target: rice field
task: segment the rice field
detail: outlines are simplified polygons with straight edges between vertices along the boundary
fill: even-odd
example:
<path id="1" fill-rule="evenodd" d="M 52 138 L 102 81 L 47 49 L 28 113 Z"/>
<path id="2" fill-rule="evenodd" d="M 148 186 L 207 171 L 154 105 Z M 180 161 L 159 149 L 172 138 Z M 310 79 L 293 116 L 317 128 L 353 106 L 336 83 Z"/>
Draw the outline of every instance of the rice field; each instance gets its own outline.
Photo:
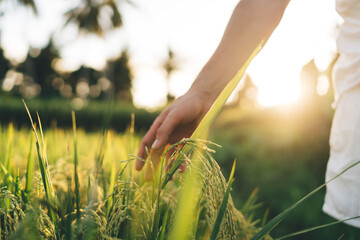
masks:
<path id="1" fill-rule="evenodd" d="M 184 175 L 175 171 L 171 181 L 167 180 L 168 173 L 164 171 L 166 162 L 162 162 L 162 167 L 154 173 L 153 181 L 144 181 L 144 172 L 133 171 L 133 164 L 141 137 L 134 133 L 133 126 L 129 126 L 125 133 L 118 133 L 104 129 L 99 133 L 88 133 L 80 129 L 76 129 L 74 116 L 74 128 L 66 130 L 62 129 L 42 129 L 40 120 L 33 123 L 35 132 L 27 128 L 19 129 L 11 125 L 0 127 L 1 194 L 0 205 L 1 239 L 250 239 L 257 231 L 254 221 L 245 219 L 241 212 L 234 208 L 229 192 L 232 178 L 227 183 L 215 160 L 211 156 L 212 148 L 219 148 L 214 144 L 204 141 L 188 140 L 187 144 L 196 146 L 197 152 L 194 156 L 200 160 L 198 164 L 190 164 L 190 159 L 182 154 L 179 147 L 173 154 L 173 158 L 182 158 L 188 165 L 188 169 Z M 189 186 L 187 178 L 196 181 Z"/>
<path id="2" fill-rule="evenodd" d="M 136 172 L 133 167 L 141 137 L 134 132 L 134 116 L 131 124 L 123 134 L 108 130 L 111 112 L 104 119 L 104 123 L 99 126 L 100 132 L 86 132 L 76 127 L 76 115 L 72 113 L 73 129 L 43 129 L 40 116 L 30 111 L 24 102 L 29 118 L 29 128 L 17 128 L 11 125 L 0 127 L 0 221 L 1 239 L 158 239 L 236 239 L 247 240 L 272 239 L 267 234 L 281 222 L 289 213 L 317 191 L 326 185 L 324 184 L 294 204 L 265 224 L 259 228 L 257 224 L 261 221 L 253 219 L 252 211 L 256 208 L 253 194 L 242 209 L 246 216 L 234 206 L 230 193 L 234 177 L 235 161 L 227 181 L 212 155 L 220 146 L 206 140 L 208 129 L 241 79 L 247 66 L 258 50 L 257 49 L 219 96 L 190 138 L 186 139 L 167 147 L 162 156 L 159 166 L 155 170 L 151 160 L 152 155 L 147 159 L 143 159 L 152 176 L 152 181 L 145 181 L 145 171 Z M 188 167 L 184 174 L 179 174 L 179 167 L 184 164 Z"/>

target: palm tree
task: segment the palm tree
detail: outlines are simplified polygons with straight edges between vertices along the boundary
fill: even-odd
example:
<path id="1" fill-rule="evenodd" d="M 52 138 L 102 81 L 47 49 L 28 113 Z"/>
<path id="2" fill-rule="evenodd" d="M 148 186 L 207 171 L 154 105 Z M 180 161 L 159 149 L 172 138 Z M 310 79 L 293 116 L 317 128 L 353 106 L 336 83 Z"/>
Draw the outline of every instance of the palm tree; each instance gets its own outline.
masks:
<path id="1" fill-rule="evenodd" d="M 117 58 L 113 60 L 109 60 L 105 71 L 108 79 L 112 82 L 113 89 L 116 97 L 116 99 L 132 103 L 133 99 L 132 93 L 131 93 L 133 73 L 132 74 L 131 68 L 129 64 L 129 55 L 126 49 L 122 51 L 121 55 Z"/>
<path id="2" fill-rule="evenodd" d="M 123 51 L 117 59 L 109 60 L 106 68 L 102 72 L 98 72 L 93 69 L 83 66 L 72 74 L 67 74 L 63 75 L 57 72 L 57 69 L 53 69 L 52 63 L 56 59 L 60 58 L 57 46 L 53 44 L 52 38 L 47 46 L 40 50 L 39 56 L 33 56 L 29 54 L 24 62 L 14 66 L 15 70 L 23 74 L 25 80 L 25 76 L 27 81 L 40 87 L 40 97 L 48 97 L 59 96 L 60 88 L 54 87 L 57 80 L 63 85 L 66 84 L 68 91 L 71 85 L 72 94 L 76 86 L 78 79 L 86 79 L 89 87 L 94 86 L 93 89 L 97 88 L 97 81 L 102 77 L 109 79 L 112 83 L 113 89 L 117 99 L 132 102 L 132 96 L 131 92 L 132 82 L 132 74 L 129 62 L 129 55 L 127 51 Z M 65 13 L 64 17 L 66 21 L 65 25 L 71 23 L 76 24 L 80 31 L 87 33 L 94 33 L 101 36 L 106 32 L 122 26 L 123 22 L 119 7 L 121 1 L 132 4 L 131 0 L 81 0 L 79 5 Z M 33 0 L 18 0 L 17 4 L 31 7 L 36 15 L 37 11 L 36 3 L 40 5 L 40 3 Z M 0 60 L 0 80 L 4 76 L 11 66 Z M 14 0 L 0 0 L 0 3 L 5 2 Z M 14 93 L 19 92 L 20 86 L 19 89 L 14 89 Z M 104 97 L 105 92 L 100 96 Z M 107 18 L 108 21 L 102 21 Z M 104 22 L 108 23 L 107 26 Z"/>
<path id="3" fill-rule="evenodd" d="M 175 99 L 175 98 L 170 92 L 170 78 L 174 71 L 178 70 L 178 62 L 172 49 L 169 46 L 168 51 L 168 56 L 164 63 L 163 62 L 163 66 L 162 66 L 166 73 L 167 92 L 167 102 L 169 103 Z"/>
<path id="4" fill-rule="evenodd" d="M 117 3 L 119 1 L 111 0 L 83 0 L 81 4 L 73 9 L 72 9 L 65 14 L 66 20 L 67 18 L 66 24 L 70 23 L 74 23 L 78 26 L 80 30 L 87 32 L 95 33 L 98 35 L 103 35 L 106 31 L 123 26 L 122 16 Z M 104 16 L 104 12 L 111 24 L 107 26 L 100 21 Z M 131 0 L 124 0 L 128 3 L 132 4 Z M 106 8 L 112 11 L 101 11 Z"/>
<path id="5" fill-rule="evenodd" d="M 82 0 L 82 2 L 76 7 L 72 9 L 65 14 L 66 21 L 65 25 L 69 23 L 74 23 L 78 26 L 80 30 L 84 30 L 86 32 L 95 33 L 102 36 L 105 32 L 122 26 L 123 22 L 122 20 L 122 16 L 119 10 L 119 0 Z M 29 7 L 33 9 L 34 13 L 37 14 L 37 8 L 36 3 L 32 0 L 18 0 L 18 3 Z M 104 12 L 107 18 L 109 18 L 111 25 L 107 26 L 101 23 L 101 18 L 105 17 L 104 16 Z M 134 4 L 129 0 L 121 0 L 130 4 Z M 110 9 L 112 11 L 101 11 L 106 8 Z M 0 0 L 0 3 L 5 1 L 7 0 Z"/>
<path id="6" fill-rule="evenodd" d="M 53 68 L 52 64 L 55 59 L 59 58 L 59 54 L 56 48 L 54 46 L 51 38 L 49 42 L 45 48 L 41 49 L 38 56 L 32 56 L 29 52 L 24 62 L 18 65 L 15 69 L 19 72 L 23 73 L 28 79 L 35 83 L 39 84 L 41 89 L 40 94 L 41 97 L 53 97 L 54 95 L 58 95 L 58 91 L 53 88 L 52 83 L 53 79 L 59 76 L 57 72 Z"/>
<path id="7" fill-rule="evenodd" d="M 18 2 L 22 5 L 28 6 L 29 7 L 33 9 L 31 10 L 33 10 L 35 14 L 37 14 L 37 10 L 36 5 L 34 1 L 35 0 L 18 0 Z M 0 0 L 0 3 L 4 1 L 5 0 Z"/>
<path id="8" fill-rule="evenodd" d="M 5 76 L 7 72 L 10 68 L 11 67 L 10 64 L 9 60 L 5 58 L 3 49 L 0 46 L 0 83 L 1 81 Z"/>

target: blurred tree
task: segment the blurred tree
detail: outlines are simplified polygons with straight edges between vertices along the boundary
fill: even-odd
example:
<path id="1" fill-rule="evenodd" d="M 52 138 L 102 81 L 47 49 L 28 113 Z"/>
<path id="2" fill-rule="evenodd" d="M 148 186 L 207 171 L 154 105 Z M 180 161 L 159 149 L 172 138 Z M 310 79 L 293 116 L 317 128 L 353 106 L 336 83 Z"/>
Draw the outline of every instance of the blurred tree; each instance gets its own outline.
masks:
<path id="1" fill-rule="evenodd" d="M 167 58 L 164 62 L 163 65 L 163 69 L 164 69 L 166 73 L 167 95 L 167 101 L 168 103 L 172 102 L 175 98 L 170 92 L 170 78 L 174 71 L 178 70 L 178 66 L 179 64 L 172 49 L 169 46 L 168 50 L 168 54 Z"/>
<path id="2" fill-rule="evenodd" d="M 34 0 L 18 0 L 19 3 L 20 1 L 20 3 L 25 5 L 31 7 L 36 14 L 37 12 L 37 10 Z"/>
<path id="3" fill-rule="evenodd" d="M 93 93 L 93 95 L 90 90 L 92 86 L 97 86 L 98 83 L 101 78 L 105 76 L 104 72 L 99 71 L 92 68 L 90 67 L 82 66 L 77 70 L 68 74 L 64 74 L 63 77 L 65 79 L 65 83 L 69 86 L 68 89 L 64 89 L 69 92 L 61 92 L 62 96 L 67 97 L 71 97 L 75 95 L 82 98 L 86 98 L 89 96 L 94 98 L 99 97 L 101 92 L 97 94 Z"/>
<path id="4" fill-rule="evenodd" d="M 302 98 L 304 102 L 312 102 L 317 98 L 320 96 L 317 93 L 317 86 L 320 73 L 315 64 L 315 63 L 314 59 L 311 59 L 308 63 L 304 65 L 301 71 L 300 76 L 301 84 Z"/>
<path id="5" fill-rule="evenodd" d="M 338 54 L 340 53 L 336 53 L 334 56 L 333 60 L 330 63 L 327 69 L 323 72 L 329 81 L 329 88 L 327 94 L 329 96 L 332 98 L 334 97 L 334 91 L 332 81 L 332 74 L 334 66 L 338 59 L 340 55 Z"/>
<path id="6" fill-rule="evenodd" d="M 123 23 L 121 14 L 118 6 L 120 1 L 124 1 L 128 3 L 133 5 L 132 1 L 130 0 L 81 0 L 79 5 L 74 8 L 70 10 L 65 14 L 66 21 L 65 25 L 71 22 L 76 24 L 79 28 L 81 30 L 88 32 L 95 33 L 102 36 L 105 32 L 115 28 L 121 27 Z M 32 8 L 35 14 L 38 13 L 36 4 L 34 0 L 17 0 L 17 2 L 23 5 L 28 6 Z M 0 3 L 7 1 L 14 1 L 12 0 L 0 0 Z M 0 17 L 4 13 L 3 9 L 1 9 Z"/>
<path id="7" fill-rule="evenodd" d="M 17 0 L 17 2 L 21 4 L 29 7 L 33 9 L 34 13 L 37 14 L 37 8 L 35 3 L 34 0 Z M 0 3 L 7 1 L 5 0 L 0 0 Z M 13 0 L 6 0 L 8 1 L 12 1 L 13 3 Z"/>
<path id="8" fill-rule="evenodd" d="M 133 75 L 129 63 L 129 55 L 127 50 L 123 50 L 120 56 L 114 60 L 110 60 L 107 62 L 107 66 L 105 70 L 107 78 L 112 82 L 113 90 L 117 99 L 120 100 L 127 101 L 132 103 L 133 97 L 131 92 Z"/>
<path id="9" fill-rule="evenodd" d="M 5 76 L 7 72 L 10 68 L 11 66 L 9 60 L 4 56 L 4 52 L 2 48 L 0 46 L 0 83 L 1 81 Z"/>
<path id="10" fill-rule="evenodd" d="M 253 82 L 250 76 L 249 75 L 245 75 L 244 79 L 241 81 L 243 81 L 243 85 L 237 93 L 233 102 L 229 104 L 228 105 L 229 108 L 239 108 L 247 110 L 255 108 L 258 104 L 257 105 L 258 88 Z"/>
<path id="11" fill-rule="evenodd" d="M 54 47 L 52 39 L 51 39 L 46 47 L 40 50 L 38 49 L 31 48 L 24 62 L 20 64 L 16 67 L 16 71 L 20 72 L 24 74 L 24 80 L 27 80 L 22 84 L 33 83 L 38 83 L 40 87 L 40 97 L 52 97 L 58 95 L 58 91 L 53 87 L 53 80 L 60 75 L 51 67 L 54 60 L 60 57 L 57 49 Z"/>
<path id="12" fill-rule="evenodd" d="M 110 97 L 110 90 L 113 89 L 118 99 L 132 102 L 131 85 L 132 87 L 132 75 L 129 63 L 129 55 L 127 51 L 123 51 L 117 59 L 108 61 L 108 65 L 104 70 L 100 71 L 88 67 L 82 66 L 77 70 L 72 73 L 59 73 L 54 67 L 54 60 L 60 59 L 59 52 L 51 38 L 49 44 L 42 49 L 38 49 L 30 48 L 29 52 L 24 62 L 18 64 L 10 74 L 16 80 L 16 84 L 13 84 L 14 80 L 9 81 L 7 90 L 19 95 L 33 97 L 38 94 L 45 98 L 57 96 L 68 97 L 77 96 L 83 98 L 91 97 L 96 98 L 100 97 L 103 98 Z M 66 24 L 73 23 L 77 25 L 80 31 L 102 35 L 106 32 L 123 25 L 122 18 L 118 5 L 123 1 L 132 4 L 131 0 L 80 0 L 78 5 L 65 14 Z M 9 69 L 8 61 L 3 55 L 1 50 L 0 69 L 0 76 L 4 76 Z M 29 6 L 37 13 L 36 2 L 33 0 L 18 0 L 17 3 Z M 27 94 L 29 89 L 32 89 L 32 94 Z M 0 3 L 4 2 L 12 0 L 0 0 Z"/>
<path id="13" fill-rule="evenodd" d="M 65 14 L 66 20 L 67 18 L 66 24 L 70 23 L 74 23 L 78 26 L 80 30 L 87 32 L 95 33 L 99 35 L 103 35 L 107 31 L 112 30 L 110 29 L 121 27 L 123 24 L 122 16 L 119 10 L 117 2 L 120 1 L 110 0 L 82 0 L 80 5 L 69 11 Z M 131 4 L 133 3 L 129 0 L 123 0 Z"/>
<path id="14" fill-rule="evenodd" d="M 325 71 L 320 71 L 316 66 L 314 59 L 310 60 L 308 63 L 303 66 L 300 77 L 301 81 L 302 94 L 304 103 L 310 103 L 315 104 L 319 102 L 319 94 L 324 95 L 326 103 L 333 101 L 334 94 L 333 90 L 332 79 L 332 72 L 335 64 L 339 56 L 338 52 L 334 56 L 328 67 Z M 327 82 L 325 90 L 321 94 L 318 90 L 319 84 L 325 84 L 319 80 Z M 324 76 L 326 78 L 319 79 Z"/>

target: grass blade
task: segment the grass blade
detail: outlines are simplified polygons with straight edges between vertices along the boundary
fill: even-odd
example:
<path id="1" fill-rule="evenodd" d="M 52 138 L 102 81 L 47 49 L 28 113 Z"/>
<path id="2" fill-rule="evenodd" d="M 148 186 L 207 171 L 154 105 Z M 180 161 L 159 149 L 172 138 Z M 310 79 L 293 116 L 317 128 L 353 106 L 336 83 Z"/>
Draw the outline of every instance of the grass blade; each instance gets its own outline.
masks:
<path id="1" fill-rule="evenodd" d="M 236 161 L 234 161 L 233 165 L 228 182 L 228 185 L 222 201 L 222 203 L 220 207 L 219 212 L 216 219 L 211 235 L 210 240 L 215 240 L 218 234 L 222 220 L 226 210 L 229 197 L 233 180 L 235 169 Z"/>
<path id="2" fill-rule="evenodd" d="M 161 227 L 161 232 L 159 238 L 159 240 L 165 240 L 165 236 L 167 225 L 169 221 L 169 215 L 170 209 L 170 205 L 169 205 L 166 210 L 165 214 L 164 215 L 163 223 Z"/>
<path id="3" fill-rule="evenodd" d="M 108 158 L 107 158 L 110 163 L 110 169 L 109 186 L 107 192 L 107 196 L 110 196 L 107 198 L 106 205 L 106 217 L 109 214 L 111 206 L 113 203 L 113 193 L 117 178 L 116 171 L 116 161 L 113 161 L 111 151 L 112 153 L 112 136 L 110 132 L 107 139 L 108 143 L 107 146 Z"/>
<path id="4" fill-rule="evenodd" d="M 5 166 L 2 164 L 0 164 L 1 170 L 3 171 L 5 179 L 5 182 L 9 185 L 7 185 L 9 190 L 10 187 L 10 184 L 13 184 L 14 183 L 14 179 L 13 178 L 7 170 Z"/>
<path id="5" fill-rule="evenodd" d="M 54 194 L 53 190 L 51 186 L 50 180 L 48 175 L 47 166 L 45 162 L 47 160 L 46 156 L 46 152 L 42 150 L 38 135 L 32 118 L 29 110 L 24 100 L 22 100 L 23 102 L 29 117 L 36 141 L 37 152 L 39 165 L 43 183 L 44 188 L 46 197 L 51 206 L 55 206 L 54 198 Z M 51 218 L 56 230 L 57 239 L 59 239 L 59 236 L 57 222 L 57 218 L 55 212 L 53 208 L 49 207 L 50 213 Z M 44 144 L 44 138 L 42 130 L 40 118 L 38 114 L 37 114 L 39 122 L 39 127 L 41 131 L 42 144 L 43 142 Z"/>
<path id="6" fill-rule="evenodd" d="M 360 216 L 355 216 L 357 217 L 353 217 L 342 220 L 336 221 L 326 224 L 314 227 L 313 227 L 306 229 L 290 234 L 283 236 L 279 238 L 273 239 L 276 240 L 280 240 L 295 236 L 306 233 L 316 230 L 324 228 L 335 225 L 341 223 L 343 223 L 347 221 L 360 218 Z"/>
<path id="7" fill-rule="evenodd" d="M 205 139 L 206 134 L 210 126 L 225 104 L 227 100 L 238 84 L 244 75 L 246 70 L 252 59 L 256 56 L 259 51 L 262 44 L 262 42 L 253 52 L 247 61 L 243 65 L 236 75 L 227 85 L 223 90 L 214 103 L 210 109 L 206 114 L 190 138 L 191 139 Z M 165 186 L 175 173 L 178 168 L 179 168 L 183 161 L 181 155 L 174 160 L 173 164 L 167 173 L 164 180 L 163 187 Z M 184 147 L 183 152 L 187 155 L 192 152 L 192 147 L 187 144 Z"/>
<path id="8" fill-rule="evenodd" d="M 34 172 L 34 165 L 33 150 L 34 138 L 33 134 L 30 141 L 30 145 L 28 157 L 26 174 L 25 191 L 26 194 L 28 194 L 31 192 L 33 176 Z"/>
<path id="9" fill-rule="evenodd" d="M 314 194 L 320 190 L 324 187 L 329 183 L 350 169 L 360 163 L 360 161 L 357 162 L 348 167 L 340 173 L 311 192 L 294 204 L 275 217 L 266 224 L 259 232 L 255 234 L 251 240 L 259 240 L 261 239 L 279 224 L 286 216 L 290 214 L 291 211 L 300 205 Z"/>
<path id="10" fill-rule="evenodd" d="M 195 170 L 193 173 L 187 170 L 185 177 L 185 182 L 180 201 L 179 202 L 173 229 L 170 236 L 170 239 L 188 239 L 189 231 L 191 223 L 194 217 L 194 213 L 196 212 L 196 201 L 200 194 L 201 188 L 199 185 L 199 177 Z M 252 60 L 260 50 L 261 43 L 253 52 L 249 58 L 244 64 L 232 80 L 228 83 L 204 117 L 189 139 L 191 140 L 202 139 L 206 139 L 206 134 L 210 126 L 223 107 L 230 96 L 244 75 L 245 71 Z M 173 162 L 166 174 L 162 186 L 163 189 L 183 162 L 186 157 L 192 154 L 196 147 L 196 146 L 186 143 L 184 147 L 180 152 Z M 198 161 L 193 161 L 192 163 L 194 168 L 200 164 L 201 153 L 198 155 L 193 157 L 193 159 L 198 159 Z M 214 231 L 214 235 L 218 235 Z"/>
<path id="11" fill-rule="evenodd" d="M 196 212 L 196 207 L 198 202 L 201 195 L 201 188 L 199 188 L 197 183 L 200 182 L 198 174 L 194 174 L 189 170 L 184 173 L 186 174 L 185 178 L 185 182 L 180 198 L 176 212 L 175 219 L 174 218 L 173 228 L 168 239 L 175 239 L 182 240 L 191 239 L 192 236 L 189 236 L 190 232 L 192 228 L 194 216 Z"/>
<path id="12" fill-rule="evenodd" d="M 80 193 L 79 189 L 80 189 L 78 173 L 78 163 L 77 144 L 76 125 L 76 120 L 75 113 L 76 112 L 72 111 L 72 117 L 73 133 L 74 155 L 74 172 L 75 190 L 75 196 L 76 208 L 78 224 L 80 221 Z"/>
<path id="13" fill-rule="evenodd" d="M 7 135 L 6 155 L 5 156 L 4 165 L 9 172 L 11 172 L 10 166 L 10 162 L 12 150 L 13 134 L 13 124 L 10 123 L 8 128 Z"/>

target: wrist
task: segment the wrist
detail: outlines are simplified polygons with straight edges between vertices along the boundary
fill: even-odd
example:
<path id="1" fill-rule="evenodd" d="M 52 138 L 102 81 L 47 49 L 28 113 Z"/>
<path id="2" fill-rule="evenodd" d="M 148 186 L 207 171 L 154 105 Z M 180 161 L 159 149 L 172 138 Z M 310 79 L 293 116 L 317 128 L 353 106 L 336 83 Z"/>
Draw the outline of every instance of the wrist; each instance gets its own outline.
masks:
<path id="1" fill-rule="evenodd" d="M 215 101 L 219 94 L 218 90 L 215 88 L 211 88 L 207 85 L 200 82 L 194 82 L 194 83 L 188 91 L 187 94 L 195 99 L 197 99 L 197 101 L 199 101 L 210 107 Z"/>
<path id="2" fill-rule="evenodd" d="M 191 86 L 189 90 L 189 94 L 195 94 L 199 96 L 207 102 L 213 103 L 217 98 L 227 84 L 231 79 L 232 77 L 230 72 L 227 68 L 227 66 L 224 66 L 220 63 L 216 63 L 210 62 L 204 67 L 195 80 Z"/>

